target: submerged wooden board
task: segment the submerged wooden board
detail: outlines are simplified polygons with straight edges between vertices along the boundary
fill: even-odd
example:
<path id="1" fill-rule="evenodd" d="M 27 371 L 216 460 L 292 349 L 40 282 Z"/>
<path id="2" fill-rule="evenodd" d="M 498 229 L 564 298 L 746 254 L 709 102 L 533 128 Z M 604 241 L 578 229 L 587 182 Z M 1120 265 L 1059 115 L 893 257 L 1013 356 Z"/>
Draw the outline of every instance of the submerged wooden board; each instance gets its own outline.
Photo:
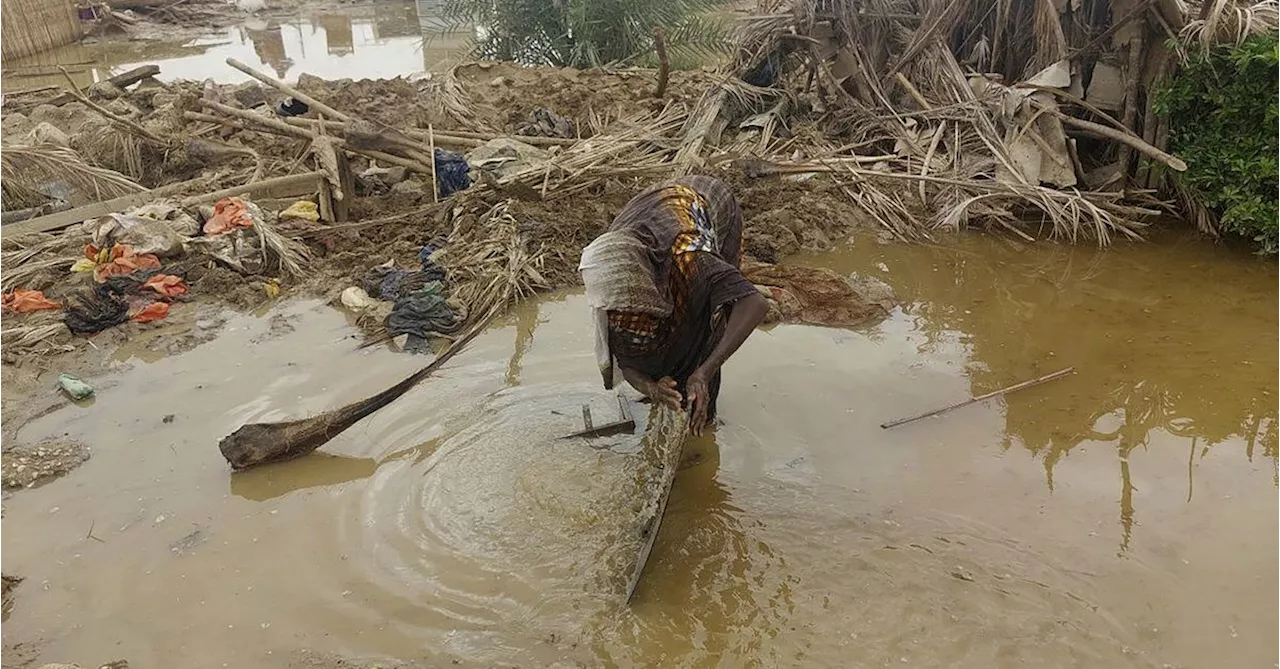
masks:
<path id="1" fill-rule="evenodd" d="M 644 438 L 648 440 L 645 451 L 656 456 L 656 465 L 662 468 L 655 501 L 646 506 L 647 514 L 639 524 L 641 546 L 627 583 L 626 602 L 631 602 L 657 538 L 682 454 L 687 428 L 687 418 L 682 412 L 662 408 L 649 425 Z"/>
<path id="2" fill-rule="evenodd" d="M 618 420 L 595 428 L 588 403 L 582 406 L 584 430 L 562 437 L 562 439 L 599 437 L 623 433 L 634 434 L 636 424 L 626 400 L 620 392 L 617 396 L 620 416 Z"/>

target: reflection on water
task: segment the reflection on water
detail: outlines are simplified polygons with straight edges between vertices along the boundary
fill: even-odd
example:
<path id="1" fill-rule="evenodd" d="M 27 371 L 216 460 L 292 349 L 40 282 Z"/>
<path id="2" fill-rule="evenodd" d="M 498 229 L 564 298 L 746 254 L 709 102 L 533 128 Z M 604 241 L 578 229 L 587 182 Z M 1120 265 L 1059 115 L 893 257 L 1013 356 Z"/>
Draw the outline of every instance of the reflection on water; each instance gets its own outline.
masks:
<path id="1" fill-rule="evenodd" d="M 233 495 L 252 501 L 265 501 L 297 490 L 341 484 L 368 478 L 374 474 L 378 464 L 374 458 L 357 458 L 316 452 L 288 463 L 276 463 L 240 472 L 233 472 L 230 476 L 230 490 Z"/>
<path id="2" fill-rule="evenodd" d="M 1045 244 L 1030 246 L 971 235 L 926 249 L 864 243 L 851 250 L 800 260 L 863 273 L 874 267 L 909 301 L 905 309 L 927 341 L 920 353 L 930 354 L 945 342 L 960 342 L 967 355 L 966 373 L 974 396 L 1073 365 L 1078 374 L 1053 383 L 1059 391 L 1050 396 L 1031 391 L 1005 397 L 1003 449 L 1023 449 L 1043 462 L 1046 484 L 1053 490 L 1055 466 L 1077 448 L 1110 448 L 1116 453 L 1121 551 L 1129 547 L 1136 516 L 1131 453 L 1149 448 L 1154 433 L 1175 437 L 1190 451 L 1185 491 L 1189 501 L 1193 492 L 1196 461 L 1218 445 L 1240 449 L 1240 457 L 1268 459 L 1274 471 L 1280 454 L 1277 436 L 1277 377 L 1275 264 L 1260 260 L 1232 262 L 1235 252 L 1207 247 L 1201 240 L 1168 235 L 1161 242 L 1112 250 Z"/>
<path id="3" fill-rule="evenodd" d="M 470 32 L 441 20 L 434 13 L 441 9 L 428 2 L 391 1 L 327 11 L 307 12 L 284 20 L 248 17 L 239 25 L 215 31 L 185 43 L 110 41 L 85 45 L 72 45 L 24 59 L 5 60 L 6 73 L 24 68 L 31 72 L 47 72 L 33 67 L 72 63 L 73 76 L 82 87 L 137 65 L 153 63 L 161 66 L 160 80 L 213 80 L 225 84 L 250 80 L 248 76 L 224 64 L 229 56 L 283 80 L 294 81 L 304 73 L 328 79 L 405 77 L 439 67 L 465 54 Z M 56 69 L 41 76 L 5 78 L 5 88 L 26 88 L 64 83 Z"/>

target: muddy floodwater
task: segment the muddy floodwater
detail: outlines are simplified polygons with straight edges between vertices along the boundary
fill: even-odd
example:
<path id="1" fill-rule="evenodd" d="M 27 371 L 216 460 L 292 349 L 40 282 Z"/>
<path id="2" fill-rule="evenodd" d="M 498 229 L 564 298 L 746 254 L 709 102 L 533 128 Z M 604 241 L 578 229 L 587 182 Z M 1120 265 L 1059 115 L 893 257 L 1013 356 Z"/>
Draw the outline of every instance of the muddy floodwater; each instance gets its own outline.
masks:
<path id="1" fill-rule="evenodd" d="M 120 371 L 96 380 L 97 400 L 37 418 L 18 432 L 22 442 L 70 436 L 91 445 L 93 458 L 61 480 L 13 495 L 5 502 L 3 571 L 26 576 L 4 628 L 5 642 L 38 642 L 40 662 L 128 659 L 131 667 L 281 667 L 300 649 L 362 657 L 393 657 L 467 666 L 1269 667 L 1277 660 L 1277 274 L 1275 264 L 1178 236 L 1105 252 L 973 235 L 928 246 L 883 246 L 861 236 L 842 252 L 791 260 L 880 276 L 898 291 L 904 306 L 880 325 L 850 330 L 784 325 L 756 333 L 726 367 L 720 426 L 709 436 L 690 440 L 651 561 L 631 606 L 623 607 L 610 528 L 632 516 L 618 501 L 639 435 L 615 437 L 602 448 L 554 438 L 581 428 L 581 404 L 592 403 L 598 421 L 611 418 L 614 398 L 598 385 L 583 298 L 569 293 L 526 304 L 421 386 L 304 459 L 232 475 L 216 441 L 243 423 L 308 415 L 367 395 L 404 376 L 424 359 L 382 349 L 362 350 L 343 315 L 318 302 L 293 302 L 265 316 L 234 315 L 218 338 L 183 355 L 156 356 L 142 339 L 119 351 Z M 1076 376 L 888 431 L 878 424 L 1070 366 Z"/>
<path id="2" fill-rule="evenodd" d="M 260 17 L 248 15 L 233 20 L 231 26 L 198 28 L 183 25 L 181 33 L 165 35 L 160 28 L 150 29 L 140 40 L 106 39 L 91 44 L 75 44 L 25 58 L 5 60 L 4 88 L 13 90 L 66 83 L 55 66 L 65 66 L 78 85 L 85 86 L 119 72 L 145 64 L 159 65 L 162 81 L 212 79 L 222 84 L 249 81 L 250 77 L 225 65 L 227 57 L 235 58 L 256 69 L 292 83 L 303 73 L 328 79 L 392 78 L 418 75 L 459 61 L 467 53 L 473 31 L 455 20 L 445 19 L 439 2 L 394 0 L 351 5 L 325 4 L 293 14 Z"/>

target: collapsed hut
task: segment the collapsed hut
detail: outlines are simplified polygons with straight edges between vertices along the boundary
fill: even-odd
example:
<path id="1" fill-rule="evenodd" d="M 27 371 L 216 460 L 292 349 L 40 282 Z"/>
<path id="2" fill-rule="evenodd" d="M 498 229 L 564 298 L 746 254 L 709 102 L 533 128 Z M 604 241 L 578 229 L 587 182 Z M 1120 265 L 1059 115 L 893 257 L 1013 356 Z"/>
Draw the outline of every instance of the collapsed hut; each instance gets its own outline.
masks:
<path id="1" fill-rule="evenodd" d="M 334 298 L 368 271 L 410 271 L 439 278 L 452 320 L 440 334 L 465 331 L 531 293 L 576 284 L 579 251 L 646 182 L 694 171 L 717 174 L 735 183 L 747 209 L 746 250 L 769 263 L 799 248 L 822 250 L 860 223 L 901 242 L 928 239 L 940 231 L 976 226 L 1029 240 L 1049 237 L 1100 244 L 1137 236 L 1158 217 L 1196 207 L 1169 176 L 1186 165 L 1167 151 L 1168 129 L 1152 110 L 1152 90 L 1180 61 L 1177 44 L 1235 41 L 1276 28 L 1275 0 L 1249 6 L 1218 0 L 1199 5 L 1170 0 L 1003 2 L 999 0 L 798 0 L 749 17 L 731 59 L 716 72 L 632 68 L 577 71 L 473 62 L 417 80 L 329 82 L 305 75 L 290 86 L 229 58 L 227 65 L 253 77 L 244 85 L 158 81 L 151 65 L 85 88 L 5 98 L 3 289 L 42 290 L 60 305 L 90 281 L 72 267 L 114 260 L 84 253 L 99 227 L 82 223 L 127 211 L 155 216 L 152 201 L 167 199 L 164 217 L 181 239 L 163 270 L 224 299 L 251 306 L 286 289 L 309 289 Z M 58 320 L 5 320 L 5 349 L 69 347 L 71 334 Z M 217 205 L 233 197 L 251 202 L 253 223 L 229 246 L 202 231 Z M 387 333 L 385 312 L 360 320 L 377 342 Z M 753 203 L 782 208 L 752 216 Z M 776 232 L 786 244 L 761 243 Z"/>
<path id="2" fill-rule="evenodd" d="M 0 54 L 4 59 L 18 58 L 35 54 L 78 41 L 84 34 L 76 8 L 70 0 L 6 0 L 0 7 Z"/>
<path id="3" fill-rule="evenodd" d="M 822 171 L 841 183 L 863 211 L 896 236 L 907 239 L 975 223 L 1030 238 L 1044 231 L 1052 236 L 1105 243 L 1115 236 L 1135 237 L 1152 217 L 1198 206 L 1168 174 L 1187 169 L 1184 162 L 1168 153 L 1169 123 L 1155 115 L 1153 91 L 1177 67 L 1181 42 L 1241 41 L 1250 34 L 1276 31 L 1275 2 L 1246 6 L 1223 0 L 1187 4 L 1179 0 L 1032 0 L 1014 3 L 997 0 L 799 0 L 749 20 L 725 84 L 708 94 L 684 140 L 686 149 L 717 144 L 725 127 L 757 128 L 753 142 L 737 141 L 733 149 L 743 154 L 782 160 L 782 166 L 744 161 L 744 169 L 760 175 Z"/>

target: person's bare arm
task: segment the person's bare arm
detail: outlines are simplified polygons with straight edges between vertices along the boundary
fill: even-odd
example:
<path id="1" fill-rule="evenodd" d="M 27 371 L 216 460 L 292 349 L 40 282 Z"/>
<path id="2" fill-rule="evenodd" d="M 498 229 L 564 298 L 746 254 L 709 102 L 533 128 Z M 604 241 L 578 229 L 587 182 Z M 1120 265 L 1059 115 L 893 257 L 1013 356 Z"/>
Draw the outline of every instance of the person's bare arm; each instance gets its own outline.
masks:
<path id="1" fill-rule="evenodd" d="M 687 380 L 686 386 L 691 412 L 690 426 L 693 434 L 700 435 L 705 424 L 709 401 L 708 384 L 722 366 L 737 350 L 763 320 L 767 313 L 768 301 L 758 293 L 753 293 L 740 299 L 732 305 L 724 334 L 707 359 Z"/>
<path id="2" fill-rule="evenodd" d="M 665 404 L 678 411 L 681 407 L 682 397 L 678 391 L 676 381 L 670 377 L 654 380 L 641 372 L 627 367 L 621 367 L 622 375 L 632 387 L 656 403 Z"/>

